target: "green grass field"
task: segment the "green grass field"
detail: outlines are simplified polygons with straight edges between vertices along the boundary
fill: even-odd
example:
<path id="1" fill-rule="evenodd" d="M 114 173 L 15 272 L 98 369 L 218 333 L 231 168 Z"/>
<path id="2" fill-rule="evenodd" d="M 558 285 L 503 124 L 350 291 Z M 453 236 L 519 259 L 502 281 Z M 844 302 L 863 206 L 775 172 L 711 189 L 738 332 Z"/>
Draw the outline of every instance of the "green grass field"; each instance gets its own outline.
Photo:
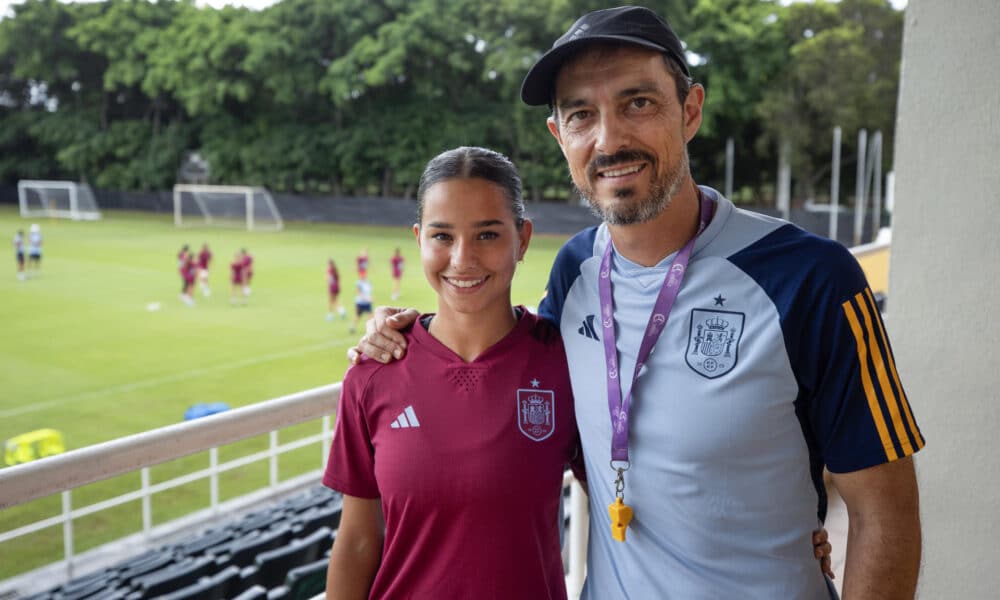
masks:
<path id="1" fill-rule="evenodd" d="M 435 299 L 423 276 L 411 229 L 324 224 L 286 223 L 286 231 L 250 233 L 240 230 L 175 228 L 169 215 L 110 211 L 98 222 L 20 218 L 14 206 L 0 206 L 0 230 L 9 242 L 16 231 L 38 221 L 45 239 L 42 267 L 38 276 L 19 282 L 10 245 L 6 275 L 0 277 L 0 312 L 3 316 L 0 357 L 0 440 L 46 426 L 62 432 L 69 450 L 182 421 L 184 411 L 194 403 L 224 401 L 234 408 L 341 380 L 347 365 L 345 351 L 358 338 L 347 331 L 353 314 L 354 259 L 361 248 L 368 247 L 375 304 L 390 304 L 390 256 L 397 245 L 407 261 L 399 304 L 434 311 Z M 62 558 L 62 529 L 56 526 L 0 545 L 0 579 Z M 142 529 L 138 502 L 75 521 L 77 553 Z M 197 306 L 189 307 L 180 302 L 176 255 L 184 242 L 196 248 L 207 241 L 215 254 L 211 270 L 211 297 L 196 296 Z M 536 236 L 514 282 L 513 302 L 534 305 L 540 298 L 551 262 L 564 237 Z M 208 506 L 207 479 L 154 496 L 154 525 Z M 253 290 L 247 307 L 229 305 L 229 261 L 244 246 L 255 256 Z M 0 512 L 0 531 L 6 531 L 57 513 L 61 504 L 57 495 Z M 267 484 L 267 464 L 263 462 L 225 474 L 220 483 L 222 499 L 232 498 Z M 139 488 L 137 472 L 75 490 L 72 503 L 78 507 Z M 326 321 L 326 258 L 333 257 L 341 272 L 342 303 L 348 311 L 348 320 Z M 320 467 L 319 448 L 307 447 L 281 456 L 282 480 Z M 208 466 L 207 454 L 202 453 L 153 468 L 153 483 Z M 267 447 L 266 435 L 224 448 L 219 460 L 228 460 Z M 318 422 L 282 432 L 281 442 L 318 432 Z"/>

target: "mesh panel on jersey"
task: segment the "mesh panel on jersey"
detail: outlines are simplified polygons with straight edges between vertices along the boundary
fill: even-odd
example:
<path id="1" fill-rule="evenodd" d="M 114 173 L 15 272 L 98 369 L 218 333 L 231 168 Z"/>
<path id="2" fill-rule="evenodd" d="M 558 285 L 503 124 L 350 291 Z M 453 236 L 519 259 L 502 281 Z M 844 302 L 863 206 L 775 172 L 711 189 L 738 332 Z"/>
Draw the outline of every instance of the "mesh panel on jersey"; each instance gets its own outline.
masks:
<path id="1" fill-rule="evenodd" d="M 450 382 L 457 387 L 468 393 L 474 393 L 478 391 L 484 376 L 484 371 L 481 369 L 463 366 L 449 369 L 448 376 Z"/>

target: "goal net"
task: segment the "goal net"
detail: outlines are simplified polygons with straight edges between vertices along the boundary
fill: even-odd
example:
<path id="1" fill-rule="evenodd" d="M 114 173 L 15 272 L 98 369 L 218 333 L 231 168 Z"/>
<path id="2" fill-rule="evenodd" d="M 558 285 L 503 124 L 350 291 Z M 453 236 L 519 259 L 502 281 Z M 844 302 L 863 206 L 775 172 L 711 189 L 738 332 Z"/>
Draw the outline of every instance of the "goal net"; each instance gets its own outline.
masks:
<path id="1" fill-rule="evenodd" d="M 95 220 L 101 218 L 93 192 L 88 184 L 64 181 L 21 180 L 17 183 L 21 217 L 45 216 L 83 220 Z"/>
<path id="2" fill-rule="evenodd" d="M 245 228 L 249 230 L 281 230 L 283 226 L 281 217 L 271 195 L 265 188 L 244 186 L 223 186 L 192 184 L 176 184 L 173 191 L 174 215 L 175 224 L 179 227 L 201 225 Z"/>

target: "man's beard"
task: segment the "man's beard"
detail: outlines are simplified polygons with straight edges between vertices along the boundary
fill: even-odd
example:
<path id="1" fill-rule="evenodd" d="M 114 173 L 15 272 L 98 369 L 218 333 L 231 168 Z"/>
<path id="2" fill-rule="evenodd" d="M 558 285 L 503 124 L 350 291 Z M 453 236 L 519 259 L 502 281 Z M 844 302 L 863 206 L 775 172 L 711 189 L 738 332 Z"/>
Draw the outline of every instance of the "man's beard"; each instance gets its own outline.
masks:
<path id="1" fill-rule="evenodd" d="M 630 225 L 646 222 L 655 218 L 665 210 L 680 190 L 683 180 L 689 169 L 689 161 L 685 145 L 681 156 L 675 167 L 652 181 L 647 197 L 637 200 L 633 198 L 637 193 L 631 188 L 622 188 L 614 190 L 615 198 L 622 202 L 611 201 L 606 207 L 600 206 L 594 199 L 596 195 L 589 182 L 597 178 L 596 170 L 638 160 L 647 161 L 647 168 L 656 169 L 657 161 L 651 154 L 637 150 L 624 150 L 612 155 L 596 157 L 587 168 L 587 189 L 576 187 L 579 194 L 587 200 L 593 213 L 608 225 Z"/>

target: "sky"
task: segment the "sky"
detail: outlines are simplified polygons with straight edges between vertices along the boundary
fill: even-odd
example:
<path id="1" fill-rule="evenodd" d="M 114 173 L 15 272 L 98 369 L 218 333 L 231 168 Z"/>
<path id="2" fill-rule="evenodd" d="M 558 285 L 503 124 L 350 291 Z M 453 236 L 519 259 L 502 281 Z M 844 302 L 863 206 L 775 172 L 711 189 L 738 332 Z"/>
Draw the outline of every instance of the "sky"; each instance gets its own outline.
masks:
<path id="1" fill-rule="evenodd" d="M 198 0 L 197 4 L 204 5 L 209 5 L 217 7 L 221 7 L 228 4 L 238 6 L 244 6 L 256 9 L 260 9 L 274 4 L 277 0 Z M 24 0 L 0 0 L 0 18 L 6 14 L 8 7 L 12 4 L 18 4 Z M 909 0 L 890 0 L 891 4 L 898 9 L 904 8 Z M 812 1 L 810 0 L 781 0 L 782 4 L 787 4 L 800 1 Z"/>

